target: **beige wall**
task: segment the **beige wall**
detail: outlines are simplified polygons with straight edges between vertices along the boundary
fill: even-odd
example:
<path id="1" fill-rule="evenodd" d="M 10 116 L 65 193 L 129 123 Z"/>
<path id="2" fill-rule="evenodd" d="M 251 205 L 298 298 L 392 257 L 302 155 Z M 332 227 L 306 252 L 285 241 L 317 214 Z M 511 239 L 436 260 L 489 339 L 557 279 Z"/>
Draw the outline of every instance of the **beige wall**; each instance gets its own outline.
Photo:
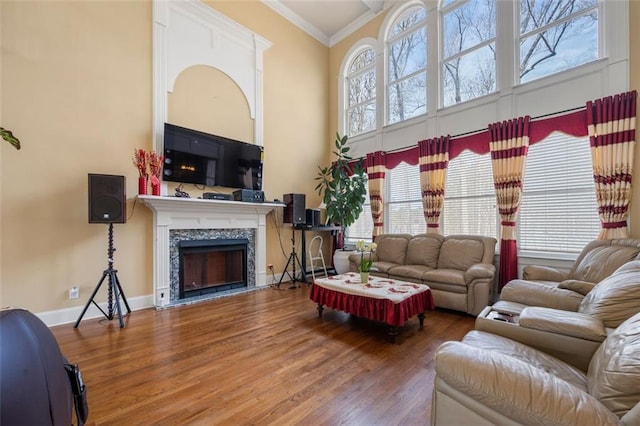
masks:
<path id="1" fill-rule="evenodd" d="M 152 7 L 150 1 L 1 1 L 0 5 L 2 54 L 0 68 L 2 126 L 12 129 L 22 140 L 23 149 L 17 152 L 6 143 L 0 145 L 1 211 L 0 306 L 21 306 L 38 313 L 84 305 L 107 264 L 107 225 L 87 224 L 87 173 L 121 174 L 127 176 L 128 222 L 115 225 L 115 267 L 128 299 L 152 294 L 152 215 L 142 203 L 133 203 L 137 189 L 137 172 L 132 163 L 134 148 L 152 149 Z M 325 162 L 328 136 L 328 49 L 258 1 L 240 2 L 208 2 L 211 6 L 274 43 L 264 54 L 264 138 L 265 154 L 264 187 L 267 199 L 282 198 L 282 193 L 305 192 L 313 206 L 315 167 Z M 281 226 L 281 213 L 269 215 L 267 261 L 281 271 L 291 248 L 289 228 Z M 204 95 L 230 97 L 203 101 L 204 105 L 229 104 L 235 113 L 244 107 L 228 81 L 218 94 L 208 90 Z M 199 124 L 207 121 L 209 117 L 187 113 L 180 100 L 170 100 L 170 115 Z M 226 126 L 219 133 L 238 130 L 229 137 L 254 139 L 245 114 L 235 129 Z M 190 69 L 194 80 L 222 78 L 208 75 L 212 70 Z M 80 286 L 80 299 L 69 301 L 67 292 L 72 285 Z M 187 82 L 181 88 L 192 91 L 194 82 Z M 217 115 L 211 119 L 229 121 L 228 117 Z M 215 132 L 219 129 L 213 124 L 207 130 Z M 96 300 L 107 300 L 103 293 Z"/>

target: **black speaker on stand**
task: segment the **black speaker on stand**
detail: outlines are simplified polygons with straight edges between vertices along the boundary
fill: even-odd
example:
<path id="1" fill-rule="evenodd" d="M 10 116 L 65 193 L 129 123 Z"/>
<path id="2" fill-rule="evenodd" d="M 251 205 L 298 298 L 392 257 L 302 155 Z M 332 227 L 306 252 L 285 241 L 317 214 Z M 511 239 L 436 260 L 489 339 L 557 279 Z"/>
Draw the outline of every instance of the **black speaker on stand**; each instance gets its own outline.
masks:
<path id="1" fill-rule="evenodd" d="M 117 276 L 117 271 L 113 267 L 113 261 L 115 249 L 113 245 L 113 223 L 126 223 L 126 202 L 125 177 L 116 175 L 88 174 L 89 223 L 104 223 L 109 225 L 108 232 L 108 243 L 107 256 L 108 264 L 90 297 L 74 325 L 74 329 L 78 327 L 90 304 L 93 303 L 109 321 L 114 318 L 114 298 L 119 320 L 120 328 L 124 327 L 123 317 L 120 302 L 121 297 L 129 315 L 131 311 Z M 104 311 L 94 300 L 95 296 L 106 278 L 108 278 L 108 312 Z"/>
<path id="2" fill-rule="evenodd" d="M 295 229 L 296 225 L 302 225 L 306 224 L 305 198 L 305 194 L 284 194 L 283 199 L 285 206 L 283 218 L 283 223 L 292 223 L 292 250 L 285 266 L 283 274 L 282 274 L 278 283 L 278 289 L 286 274 L 291 279 L 292 285 L 291 289 L 297 288 L 295 284 L 298 280 L 296 276 L 296 263 L 302 272 L 303 270 L 302 264 L 296 252 Z M 288 269 L 288 268 L 291 263 L 294 274 L 289 274 Z"/>

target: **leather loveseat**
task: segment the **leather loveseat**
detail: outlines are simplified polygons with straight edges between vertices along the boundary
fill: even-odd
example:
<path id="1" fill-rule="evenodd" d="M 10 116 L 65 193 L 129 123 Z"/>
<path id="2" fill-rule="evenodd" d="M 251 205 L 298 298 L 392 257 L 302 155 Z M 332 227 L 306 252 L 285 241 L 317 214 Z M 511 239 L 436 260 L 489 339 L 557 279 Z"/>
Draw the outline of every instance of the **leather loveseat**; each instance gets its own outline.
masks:
<path id="1" fill-rule="evenodd" d="M 625 264 L 598 284 L 583 298 L 575 312 L 545 307 L 528 306 L 520 311 L 517 307 L 510 312 L 509 302 L 499 302 L 484 309 L 476 319 L 476 330 L 486 331 L 512 339 L 544 351 L 558 358 L 567 361 L 586 371 L 590 359 L 597 348 L 610 332 L 627 319 L 640 312 L 640 259 Z"/>
<path id="2" fill-rule="evenodd" d="M 640 314 L 636 314 L 618 327 L 601 343 L 591 359 L 586 373 L 568 362 L 562 361 L 544 352 L 504 337 L 480 331 L 471 331 L 459 342 L 445 342 L 438 349 L 435 356 L 435 378 L 432 403 L 432 425 L 472 425 L 626 425 L 640 425 Z"/>
<path id="3" fill-rule="evenodd" d="M 413 236 L 408 234 L 384 234 L 376 237 L 377 250 L 370 256 L 373 263 L 372 275 L 430 285 L 436 306 L 465 312 L 475 316 L 492 301 L 494 286 L 495 269 L 494 260 L 496 240 L 494 238 L 468 235 L 451 235 L 446 237 L 436 234 L 421 234 Z M 361 260 L 361 253 L 354 253 L 349 256 L 350 270 L 357 271 Z"/>
<path id="4" fill-rule="evenodd" d="M 526 266 L 523 270 L 523 278 L 510 281 L 501 291 L 500 301 L 495 305 L 503 310 L 508 309 L 516 313 L 528 306 L 540 306 L 571 311 L 577 311 L 579 306 L 583 299 L 598 283 L 602 281 L 623 265 L 633 260 L 640 259 L 640 239 L 611 239 L 609 240 L 595 240 L 586 245 L 569 272 L 564 272 L 553 268 L 533 265 Z"/>

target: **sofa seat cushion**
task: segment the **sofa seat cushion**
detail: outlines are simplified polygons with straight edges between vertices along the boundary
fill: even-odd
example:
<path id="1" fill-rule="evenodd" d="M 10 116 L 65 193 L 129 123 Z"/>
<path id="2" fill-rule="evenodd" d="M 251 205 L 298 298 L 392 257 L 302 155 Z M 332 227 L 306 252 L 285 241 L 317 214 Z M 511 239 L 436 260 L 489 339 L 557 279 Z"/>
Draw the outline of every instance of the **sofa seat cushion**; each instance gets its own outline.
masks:
<path id="1" fill-rule="evenodd" d="M 439 255 L 437 267 L 440 269 L 455 269 L 465 271 L 472 265 L 477 263 L 481 263 L 484 253 L 484 243 L 480 240 L 465 238 L 456 238 L 448 237 L 442 244 Z"/>
<path id="2" fill-rule="evenodd" d="M 393 268 L 401 266 L 402 265 L 395 263 L 391 262 L 379 261 L 378 261 L 373 263 L 372 267 L 376 269 L 380 272 L 385 274 L 389 274 L 389 270 Z"/>
<path id="3" fill-rule="evenodd" d="M 467 295 L 467 288 L 460 285 L 453 284 L 449 284 L 437 282 L 426 282 L 421 280 L 421 282 L 429 286 L 433 291 L 438 290 L 440 295 L 444 295 L 445 294 L 459 300 L 458 297 L 461 295 Z M 454 309 L 459 310 L 448 305 L 444 303 L 444 296 L 435 296 L 435 293 L 433 294 L 437 304 L 441 302 L 443 303 L 441 306 L 450 309 Z"/>
<path id="4" fill-rule="evenodd" d="M 634 260 L 640 253 L 640 248 L 629 246 L 600 246 L 592 249 L 582 258 L 579 264 L 574 267 L 570 277 L 572 279 L 596 283 L 598 283 L 610 275 L 621 266 L 630 261 Z"/>
<path id="5" fill-rule="evenodd" d="M 532 366 L 542 370 L 560 378 L 584 391 L 587 391 L 587 379 L 586 374 L 577 368 L 570 365 L 550 355 L 516 341 L 501 336 L 486 332 L 474 330 L 466 334 L 462 342 L 481 349 L 491 351 L 496 351 L 520 360 Z"/>
<path id="6" fill-rule="evenodd" d="M 464 276 L 464 271 L 453 269 L 436 269 L 427 271 L 422 274 L 421 278 L 426 284 L 435 283 L 440 283 L 451 284 L 463 287 L 466 293 L 466 286 Z"/>
<path id="7" fill-rule="evenodd" d="M 433 270 L 431 267 L 423 265 L 405 265 L 403 266 L 396 266 L 388 270 L 389 274 L 394 276 L 408 278 L 406 279 L 420 280 L 423 274 L 428 271 Z"/>
<path id="8" fill-rule="evenodd" d="M 558 288 L 558 283 L 542 281 L 530 281 L 517 279 L 511 281 L 502 289 L 501 296 L 501 300 L 511 301 L 531 306 L 539 306 L 576 312 L 584 296 L 571 290 L 563 289 Z"/>
<path id="9" fill-rule="evenodd" d="M 595 397 L 612 412 L 621 417 L 634 407 L 640 400 L 640 349 L 640 314 L 637 314 L 624 322 L 608 336 L 604 343 L 597 350 L 590 363 L 587 376 L 589 393 Z"/>
<path id="10" fill-rule="evenodd" d="M 606 327 L 615 328 L 624 321 L 640 311 L 640 260 L 635 260 L 624 265 L 594 287 L 592 291 L 588 293 L 580 303 L 578 311 L 582 313 L 596 317 L 603 321 Z"/>
<path id="11" fill-rule="evenodd" d="M 433 269 L 438 267 L 437 266 L 440 250 L 444 237 L 438 234 L 425 234 L 414 236 L 409 242 L 405 261 L 407 265 L 424 265 Z"/>

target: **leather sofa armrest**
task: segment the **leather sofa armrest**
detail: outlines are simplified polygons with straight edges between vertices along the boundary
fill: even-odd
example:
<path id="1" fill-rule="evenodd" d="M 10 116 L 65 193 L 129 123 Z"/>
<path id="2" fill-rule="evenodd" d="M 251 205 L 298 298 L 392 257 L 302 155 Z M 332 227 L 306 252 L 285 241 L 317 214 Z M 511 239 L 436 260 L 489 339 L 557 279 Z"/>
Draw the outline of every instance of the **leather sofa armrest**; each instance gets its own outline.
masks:
<path id="1" fill-rule="evenodd" d="M 465 282 L 470 283 L 475 279 L 482 278 L 486 278 L 493 279 L 495 272 L 495 266 L 491 264 L 478 263 L 480 264 L 475 264 L 469 267 L 465 273 Z"/>
<path id="2" fill-rule="evenodd" d="M 528 265 L 523 268 L 523 280 L 546 281 L 551 281 L 558 282 L 563 281 L 568 278 L 568 273 L 560 271 L 554 268 L 544 266 L 532 265 Z"/>
<path id="3" fill-rule="evenodd" d="M 515 279 L 511 281 L 503 288 L 500 296 L 502 300 L 514 302 L 529 306 L 538 306 L 564 310 L 576 312 L 584 296 L 571 290 L 564 289 L 560 289 L 554 286 L 531 281 Z"/>
<path id="4" fill-rule="evenodd" d="M 449 385 L 491 409 L 520 424 L 529 424 L 532 417 L 542 424 L 617 424 L 619 420 L 617 416 L 606 408 L 595 398 L 584 391 L 546 371 L 532 366 L 523 361 L 502 353 L 472 346 L 459 342 L 450 341 L 442 344 L 436 352 L 436 374 Z"/>
<path id="5" fill-rule="evenodd" d="M 521 327 L 533 329 L 599 342 L 603 341 L 606 338 L 607 334 L 604 324 L 600 319 L 584 314 L 577 312 L 571 312 L 541 307 L 528 307 L 522 310 L 519 319 L 519 324 Z"/>

